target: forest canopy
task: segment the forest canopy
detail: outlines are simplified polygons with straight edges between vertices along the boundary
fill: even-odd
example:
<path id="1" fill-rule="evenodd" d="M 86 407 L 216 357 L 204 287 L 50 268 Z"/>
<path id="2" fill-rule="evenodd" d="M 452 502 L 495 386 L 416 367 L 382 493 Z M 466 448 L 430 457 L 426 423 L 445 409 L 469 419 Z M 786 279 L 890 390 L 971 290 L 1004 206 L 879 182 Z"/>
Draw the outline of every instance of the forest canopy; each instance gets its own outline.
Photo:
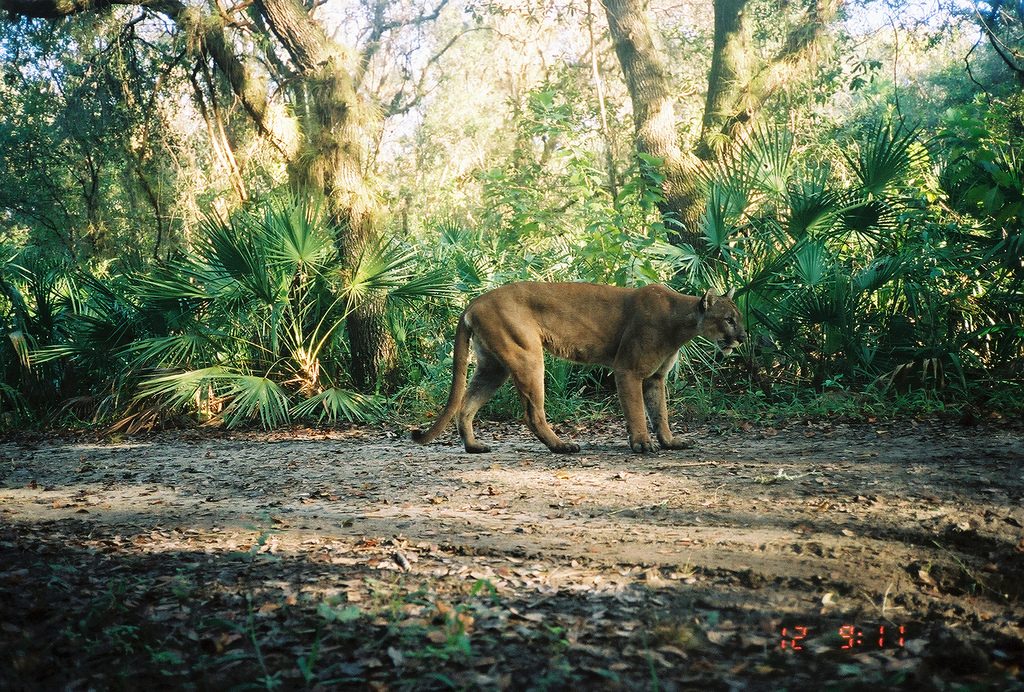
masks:
<path id="1" fill-rule="evenodd" d="M 734 287 L 752 337 L 737 356 L 724 361 L 704 345 L 687 346 L 677 377 L 685 405 L 711 411 L 729 399 L 739 406 L 908 406 L 965 413 L 1018 410 L 1024 338 L 1021 318 L 1024 194 L 1024 17 L 1020 3 L 717 0 L 713 2 L 396 0 L 109 1 L 0 0 L 0 303 L 5 338 L 0 343 L 0 426 L 51 422 L 99 423 L 128 431 L 179 420 L 212 420 L 230 425 L 373 419 L 383 412 L 434 409 L 446 393 L 454 320 L 469 297 L 513 280 L 580 280 L 629 285 L 662 282 L 688 294 Z M 548 386 L 556 410 L 607 395 L 608 379 L 584 367 L 551 367 Z"/>

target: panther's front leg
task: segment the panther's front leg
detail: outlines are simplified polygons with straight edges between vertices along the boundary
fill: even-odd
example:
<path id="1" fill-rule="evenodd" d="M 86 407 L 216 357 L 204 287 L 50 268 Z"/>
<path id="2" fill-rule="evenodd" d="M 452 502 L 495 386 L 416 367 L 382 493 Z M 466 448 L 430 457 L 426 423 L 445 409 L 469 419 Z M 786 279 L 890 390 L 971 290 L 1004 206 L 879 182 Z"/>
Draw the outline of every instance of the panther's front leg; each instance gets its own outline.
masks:
<path id="1" fill-rule="evenodd" d="M 643 381 L 643 396 L 646 409 L 651 421 L 661 448 L 670 450 L 677 449 L 689 449 L 693 443 L 674 436 L 669 428 L 667 402 L 665 382 L 667 373 L 675 362 L 674 357 L 664 365 L 653 375 Z"/>
<path id="2" fill-rule="evenodd" d="M 642 378 L 628 371 L 616 371 L 615 380 L 620 402 L 626 422 L 628 439 L 628 443 L 632 451 L 636 453 L 647 453 L 657 451 L 658 447 L 650 437 L 644 412 L 644 406 Z"/>

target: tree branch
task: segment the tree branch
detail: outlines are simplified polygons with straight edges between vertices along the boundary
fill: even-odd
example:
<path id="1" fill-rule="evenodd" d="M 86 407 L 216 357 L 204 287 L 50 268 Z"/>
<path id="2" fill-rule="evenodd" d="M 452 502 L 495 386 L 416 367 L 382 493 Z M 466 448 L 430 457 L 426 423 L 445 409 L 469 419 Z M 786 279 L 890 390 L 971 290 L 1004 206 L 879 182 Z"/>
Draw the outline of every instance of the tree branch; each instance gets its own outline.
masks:
<path id="1" fill-rule="evenodd" d="M 463 37 L 470 33 L 478 31 L 492 31 L 491 27 L 471 27 L 455 35 L 448 40 L 443 47 L 428 59 L 413 89 L 413 95 L 403 103 L 404 88 L 397 91 L 391 100 L 385 112 L 386 117 L 408 113 L 413 108 L 419 104 L 428 92 L 425 87 L 426 80 L 430 67 L 435 66 L 446 53 Z"/>
<path id="2" fill-rule="evenodd" d="M 384 14 L 387 4 L 387 0 L 378 0 L 373 7 L 373 17 L 370 34 L 360 57 L 358 72 L 356 76 L 356 84 L 360 83 L 374 55 L 379 51 L 381 40 L 385 34 L 391 31 L 408 26 L 418 26 L 437 19 L 449 0 L 440 0 L 431 12 L 422 14 L 409 19 L 385 21 Z"/>
<path id="3" fill-rule="evenodd" d="M 1017 78 L 1018 82 L 1024 83 L 1024 70 L 1003 46 L 1003 42 L 995 33 L 993 26 L 996 22 L 996 18 L 1001 9 L 1001 2 L 994 2 L 988 17 L 982 16 L 976 5 L 975 12 L 985 34 L 988 38 L 990 44 L 1002 62 L 1014 72 Z"/>
<path id="4" fill-rule="evenodd" d="M 232 49 L 221 22 L 216 22 L 196 27 L 194 18 L 188 12 L 188 6 L 180 0 L 0 0 L 0 9 L 17 16 L 39 19 L 54 20 L 78 14 L 103 10 L 116 6 L 140 7 L 171 19 L 181 30 L 200 29 L 201 49 L 213 59 L 259 131 L 284 155 L 285 151 L 283 140 L 274 133 L 269 120 L 266 82 L 253 73 Z"/>

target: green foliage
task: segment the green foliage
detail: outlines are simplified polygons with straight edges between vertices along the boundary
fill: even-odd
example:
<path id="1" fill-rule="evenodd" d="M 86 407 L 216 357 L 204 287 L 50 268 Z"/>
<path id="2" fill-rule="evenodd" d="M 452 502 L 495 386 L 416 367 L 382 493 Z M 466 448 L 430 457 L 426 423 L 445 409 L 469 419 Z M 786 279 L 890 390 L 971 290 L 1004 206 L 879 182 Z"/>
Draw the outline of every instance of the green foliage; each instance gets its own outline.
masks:
<path id="1" fill-rule="evenodd" d="M 1019 229 L 1024 221 L 1024 156 L 1020 150 L 1020 131 L 1024 124 L 1024 97 L 1018 94 L 1013 98 L 991 104 L 979 104 L 952 109 L 947 112 L 942 135 L 946 149 L 946 164 L 943 174 L 943 182 L 957 208 L 979 219 Z"/>
<path id="2" fill-rule="evenodd" d="M 739 286 L 740 302 L 753 333 L 758 334 L 747 353 L 778 382 L 806 382 L 817 389 L 839 380 L 855 386 L 968 386 L 968 378 L 1010 364 L 1009 354 L 1020 353 L 1019 330 L 1011 325 L 1010 313 L 1019 284 L 1006 293 L 995 293 L 995 282 L 980 280 L 991 273 L 1009 242 L 978 244 L 978 237 L 951 224 L 931 202 L 941 193 L 930 173 L 935 160 L 914 131 L 880 122 L 841 146 L 843 167 L 809 166 L 801 159 L 791 134 L 756 129 L 728 159 L 710 164 L 704 172 L 709 201 L 703 223 L 703 244 L 697 248 L 680 248 L 675 257 L 681 282 L 688 288 Z M 984 330 L 983 322 L 1003 326 Z"/>
<path id="3" fill-rule="evenodd" d="M 380 413 L 378 400 L 347 390 L 347 345 L 341 325 L 352 309 L 379 291 L 398 302 L 446 294 L 447 287 L 438 274 L 414 275 L 409 248 L 392 243 L 368 247 L 351 273 L 340 270 L 333 239 L 334 230 L 325 225 L 317 208 L 291 200 L 240 213 L 225 222 L 209 218 L 194 251 L 182 253 L 171 261 L 110 284 L 90 280 L 81 306 L 70 314 L 67 341 L 39 351 L 34 358 L 41 362 L 66 358 L 95 373 L 114 373 L 104 385 L 122 408 L 132 412 L 120 423 L 129 429 L 154 422 L 154 417 L 183 412 L 221 420 L 229 427 L 256 421 L 267 429 L 301 418 L 325 421 L 364 420 Z"/>
<path id="4" fill-rule="evenodd" d="M 368 419 L 383 413 L 381 397 L 352 391 L 348 342 L 342 323 L 353 308 L 374 296 L 387 295 L 387 323 L 398 344 L 405 386 L 392 400 L 395 408 L 437 407 L 448 394 L 452 325 L 468 298 L 515 280 L 584 280 L 629 286 L 663 280 L 688 293 L 736 286 L 754 337 L 740 358 L 718 364 L 702 343 L 687 346 L 679 375 L 707 403 L 718 387 L 744 392 L 759 368 L 761 405 L 838 391 L 924 390 L 932 400 L 975 397 L 991 382 L 1004 391 L 1021 378 L 1024 175 L 1020 145 L 1024 108 L 1017 84 L 998 55 L 980 46 L 970 52 L 971 79 L 965 79 L 955 14 L 908 32 L 905 26 L 865 37 L 856 26 L 837 27 L 836 60 L 821 61 L 816 72 L 777 90 L 764 109 L 765 120 L 791 127 L 762 127 L 734 142 L 721 135 L 728 156 L 700 172 L 708 200 L 693 247 L 670 244 L 678 219 L 661 217 L 663 162 L 633 150 L 634 127 L 611 44 L 582 41 L 591 18 L 575 9 L 474 7 L 468 16 L 505 25 L 501 32 L 463 31 L 460 20 L 415 23 L 416 49 L 406 53 L 397 32 L 372 51 L 382 110 L 395 113 L 375 142 L 366 173 L 393 214 L 383 220 L 385 242 L 367 247 L 354 266 L 340 268 L 336 244 L 344 229 L 327 228 L 315 209 L 294 202 L 229 212 L 249 194 L 280 188 L 287 173 L 282 143 L 260 134 L 240 109 L 223 108 L 225 88 L 190 37 L 152 28 L 152 19 L 124 11 L 48 24 L 0 19 L 0 101 L 0 316 L 0 425 L 11 426 L 55 414 L 95 421 L 122 417 L 129 428 L 184 413 L 233 425 Z M 703 92 L 712 30 L 710 16 L 663 13 L 682 141 L 697 137 Z M 549 410 L 555 418 L 599 411 L 610 382 L 597 370 L 551 361 L 548 373 Z M 778 6 L 754 3 L 752 58 L 775 56 L 795 37 Z M 989 26 L 1012 48 L 1020 17 L 1003 12 Z M 491 407 L 502 415 L 515 415 L 515 394 L 505 390 Z M 435 56 L 408 62 L 409 56 L 444 46 Z M 901 113 L 913 113 L 919 128 L 904 127 Z"/>
<path id="5" fill-rule="evenodd" d="M 202 159 L 197 142 L 190 142 L 166 121 L 174 117 L 169 110 L 160 108 L 162 91 L 182 82 L 180 50 L 162 40 L 137 42 L 117 17 L 105 17 L 82 23 L 70 22 L 54 25 L 12 20 L 0 26 L 0 52 L 4 63 L 0 92 L 0 205 L 5 213 L 5 233 L 83 262 L 136 262 L 166 248 L 183 224 L 194 220 L 196 213 L 177 203 L 198 194 L 188 178 L 203 179 L 195 169 L 184 170 Z"/>

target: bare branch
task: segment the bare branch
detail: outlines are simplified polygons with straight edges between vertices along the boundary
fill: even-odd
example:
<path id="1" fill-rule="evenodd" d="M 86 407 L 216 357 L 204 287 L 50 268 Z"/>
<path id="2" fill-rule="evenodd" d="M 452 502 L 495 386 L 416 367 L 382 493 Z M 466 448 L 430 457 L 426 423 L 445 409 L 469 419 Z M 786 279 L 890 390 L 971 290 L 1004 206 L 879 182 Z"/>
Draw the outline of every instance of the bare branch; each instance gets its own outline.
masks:
<path id="1" fill-rule="evenodd" d="M 408 19 L 387 21 L 384 20 L 384 12 L 387 6 L 387 0 L 377 0 L 373 8 L 373 19 L 370 33 L 365 47 L 360 57 L 358 72 L 355 76 L 356 84 L 360 83 L 372 59 L 380 49 L 381 41 L 384 35 L 397 29 L 412 26 L 418 26 L 436 20 L 450 0 L 440 0 L 433 10 Z"/>
<path id="2" fill-rule="evenodd" d="M 392 99 L 385 113 L 386 117 L 405 114 L 418 105 L 429 92 L 425 87 L 430 68 L 436 65 L 440 60 L 460 39 L 469 34 L 479 31 L 492 31 L 491 27 L 472 27 L 456 34 L 446 42 L 444 46 L 428 59 L 413 90 L 413 97 L 402 104 L 402 97 L 404 93 L 404 89 L 398 91 Z"/>
<path id="3" fill-rule="evenodd" d="M 996 17 L 1001 9 L 1001 2 L 994 2 L 988 17 L 983 16 L 975 5 L 975 12 L 985 34 L 988 38 L 990 44 L 1002 62 L 1016 74 L 1018 81 L 1024 82 L 1024 68 L 1017 63 L 1016 56 L 1010 55 L 1010 50 L 996 34 L 993 26 L 996 22 Z"/>

